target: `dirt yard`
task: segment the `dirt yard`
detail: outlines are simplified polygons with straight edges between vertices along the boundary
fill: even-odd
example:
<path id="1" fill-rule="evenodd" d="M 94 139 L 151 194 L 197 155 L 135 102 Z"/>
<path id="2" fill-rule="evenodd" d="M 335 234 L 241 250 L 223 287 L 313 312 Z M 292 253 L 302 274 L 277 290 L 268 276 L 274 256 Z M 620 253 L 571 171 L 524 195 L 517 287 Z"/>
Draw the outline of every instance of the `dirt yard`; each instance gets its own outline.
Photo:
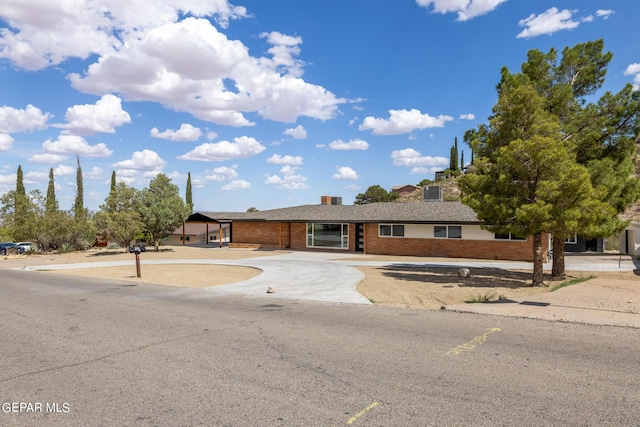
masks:
<path id="1" fill-rule="evenodd" d="M 548 292 L 551 287 L 530 287 L 531 271 L 513 271 L 498 269 L 470 269 L 471 277 L 457 277 L 458 268 L 435 267 L 416 267 L 398 264 L 397 266 L 377 267 L 357 267 L 366 277 L 357 287 L 357 291 L 376 304 L 403 307 L 430 309 L 439 309 L 444 305 L 453 305 L 489 297 L 495 299 L 502 297 L 510 299 Z M 57 271 L 58 274 L 105 278 L 130 281 L 141 281 L 169 286 L 194 287 L 210 287 L 242 281 L 258 275 L 260 271 L 247 267 L 216 265 L 168 265 L 142 266 L 142 277 L 137 279 L 133 254 L 104 249 L 62 254 L 13 255 L 0 258 L 0 268 L 7 268 L 37 265 L 47 272 L 47 265 L 55 264 L 109 261 L 132 261 L 131 265 L 119 267 L 103 267 Z M 146 252 L 140 255 L 142 260 L 163 259 L 237 259 L 264 256 L 277 256 L 282 251 L 261 251 L 242 249 L 214 250 L 210 248 L 172 246 L 161 248 L 160 252 Z M 633 272 L 610 273 L 569 272 L 569 278 L 596 276 L 629 280 L 639 280 Z M 419 261 L 424 262 L 424 258 L 412 258 L 402 257 L 403 262 Z M 383 258 L 364 257 L 359 260 L 378 260 Z M 384 260 L 395 260 L 391 256 Z"/>

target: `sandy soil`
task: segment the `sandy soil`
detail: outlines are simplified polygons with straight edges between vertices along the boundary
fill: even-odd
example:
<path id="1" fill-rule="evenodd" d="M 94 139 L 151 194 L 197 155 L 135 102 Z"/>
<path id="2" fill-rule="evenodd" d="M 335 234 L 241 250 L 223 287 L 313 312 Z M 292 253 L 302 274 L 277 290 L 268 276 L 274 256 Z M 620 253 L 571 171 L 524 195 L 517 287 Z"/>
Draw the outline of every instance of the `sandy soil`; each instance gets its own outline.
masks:
<path id="1" fill-rule="evenodd" d="M 471 277 L 457 277 L 458 268 L 436 267 L 416 267 L 397 265 L 385 267 L 357 267 L 366 277 L 357 287 L 358 292 L 377 304 L 393 306 L 432 309 L 439 309 L 444 305 L 454 305 L 485 297 L 513 299 L 548 292 L 551 287 L 533 287 L 527 286 L 531 279 L 531 271 L 513 271 L 498 269 L 470 269 Z M 242 281 L 258 275 L 260 271 L 247 267 L 216 265 L 199 265 L 197 269 L 192 265 L 142 265 L 140 278 L 136 277 L 134 255 L 114 250 L 93 250 L 66 254 L 41 254 L 25 256 L 9 256 L 0 258 L 0 269 L 30 265 L 41 265 L 44 272 L 47 264 L 131 260 L 131 266 L 67 270 L 55 272 L 61 274 L 145 282 L 171 286 L 196 287 L 209 287 Z M 148 252 L 141 254 L 141 259 L 237 259 L 262 256 L 274 256 L 284 252 L 241 249 L 216 250 L 212 248 L 201 248 L 173 246 L 162 247 L 160 252 Z M 569 272 L 569 279 L 579 277 L 593 277 L 638 281 L 638 277 L 632 272 L 618 273 Z M 419 261 L 424 262 L 425 258 L 401 257 L 403 262 Z M 389 260 L 389 257 L 361 257 L 357 260 Z"/>

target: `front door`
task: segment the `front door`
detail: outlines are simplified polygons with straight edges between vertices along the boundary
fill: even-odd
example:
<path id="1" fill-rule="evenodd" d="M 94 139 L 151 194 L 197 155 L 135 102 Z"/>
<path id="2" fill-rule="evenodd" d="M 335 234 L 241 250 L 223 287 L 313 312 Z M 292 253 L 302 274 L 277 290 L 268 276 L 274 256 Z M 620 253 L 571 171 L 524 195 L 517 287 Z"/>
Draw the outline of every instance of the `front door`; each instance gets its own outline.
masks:
<path id="1" fill-rule="evenodd" d="M 356 236 L 355 251 L 360 252 L 364 252 L 364 224 L 362 223 L 356 223 Z"/>

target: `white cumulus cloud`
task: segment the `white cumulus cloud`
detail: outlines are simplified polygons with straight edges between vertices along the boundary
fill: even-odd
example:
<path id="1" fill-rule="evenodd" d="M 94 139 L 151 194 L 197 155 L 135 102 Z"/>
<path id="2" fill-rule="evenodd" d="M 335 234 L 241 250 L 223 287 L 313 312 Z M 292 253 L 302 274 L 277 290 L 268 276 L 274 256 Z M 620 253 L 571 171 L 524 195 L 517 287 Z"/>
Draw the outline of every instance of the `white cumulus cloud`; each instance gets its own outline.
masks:
<path id="1" fill-rule="evenodd" d="M 333 179 L 342 180 L 356 180 L 360 177 L 358 175 L 352 168 L 342 166 L 344 167 L 336 167 L 337 171 L 332 177 Z"/>
<path id="2" fill-rule="evenodd" d="M 475 120 L 475 115 L 473 113 L 470 113 L 466 114 L 462 114 L 460 115 L 460 119 L 465 120 Z"/>
<path id="3" fill-rule="evenodd" d="M 40 109 L 30 104 L 24 109 L 18 109 L 8 106 L 0 107 L 0 133 L 7 134 L 21 132 L 27 132 L 40 129 L 43 129 L 47 127 L 47 121 L 53 116 L 49 113 L 43 113 Z"/>
<path id="4" fill-rule="evenodd" d="M 38 154 L 31 156 L 28 160 L 35 163 L 49 164 L 58 163 L 65 161 L 69 156 L 64 155 L 48 153 Z"/>
<path id="5" fill-rule="evenodd" d="M 159 138 L 174 141 L 195 141 L 199 139 L 202 135 L 202 131 L 198 128 L 186 123 L 182 123 L 179 129 L 177 130 L 168 129 L 162 132 L 160 132 L 156 127 L 152 128 L 149 135 L 155 138 Z"/>
<path id="6" fill-rule="evenodd" d="M 442 14 L 454 12 L 458 14 L 457 21 L 466 21 L 478 16 L 486 14 L 492 11 L 502 3 L 508 0 L 416 0 L 416 3 L 420 6 L 427 8 L 433 5 L 433 11 Z"/>
<path id="7" fill-rule="evenodd" d="M 252 57 L 247 46 L 237 40 L 230 40 L 205 18 L 189 17 L 177 22 L 164 23 L 129 39 L 120 49 L 104 54 L 82 74 L 74 73 L 69 76 L 73 87 L 83 92 L 97 94 L 114 92 L 122 94 L 127 100 L 157 102 L 173 110 L 187 112 L 202 120 L 229 126 L 249 126 L 256 125 L 244 116 L 243 112 L 254 112 L 269 120 L 294 123 L 298 117 L 305 116 L 324 120 L 333 118 L 337 113 L 338 106 L 346 101 L 320 86 L 309 83 L 300 78 L 301 71 L 293 71 L 303 66 L 297 61 L 288 66 L 283 59 L 286 55 L 279 51 L 268 51 L 275 57 Z M 298 46 L 278 45 L 291 53 Z"/>
<path id="8" fill-rule="evenodd" d="M 122 109 L 121 99 L 116 96 L 109 94 L 105 94 L 94 104 L 76 105 L 67 109 L 65 116 L 66 124 L 53 124 L 54 127 L 65 129 L 63 133 L 83 136 L 88 135 L 93 135 L 97 133 L 115 133 L 116 127 L 119 127 L 126 123 L 131 123 L 130 115 Z"/>
<path id="9" fill-rule="evenodd" d="M 301 125 L 298 125 L 298 126 L 294 128 L 286 129 L 283 133 L 292 137 L 295 139 L 305 139 L 307 136 L 307 132 L 305 128 Z"/>
<path id="10" fill-rule="evenodd" d="M 430 167 L 445 166 L 449 165 L 449 159 L 447 158 L 436 156 L 437 157 L 428 156 L 424 156 L 419 152 L 412 148 L 407 148 L 400 150 L 396 150 L 392 152 L 391 157 L 395 166 L 414 167 Z"/>
<path id="11" fill-rule="evenodd" d="M 45 153 L 54 154 L 76 154 L 82 157 L 89 157 L 93 158 L 106 157 L 110 156 L 113 152 L 103 143 L 99 143 L 95 145 L 90 145 L 83 137 L 75 135 L 59 135 L 58 139 L 54 141 L 50 139 L 46 140 L 43 144 L 43 146 Z"/>
<path id="12" fill-rule="evenodd" d="M 525 29 L 517 35 L 517 38 L 530 38 L 545 34 L 549 35 L 558 31 L 575 29 L 580 25 L 580 21 L 574 20 L 573 15 L 575 11 L 565 9 L 561 11 L 557 7 L 552 7 L 546 11 L 537 15 L 533 14 L 526 18 L 519 21 L 519 25 Z"/>
<path id="13" fill-rule="evenodd" d="M 0 17 L 11 24 L 12 29 L 0 31 L 0 56 L 9 59 L 21 68 L 35 70 L 58 64 L 69 58 L 75 57 L 85 59 L 92 54 L 103 56 L 118 50 L 130 39 L 138 37 L 146 31 L 160 25 L 177 21 L 181 16 L 211 17 L 224 28 L 230 20 L 247 16 L 246 8 L 233 6 L 226 0 L 185 1 L 161 0 L 150 2 L 146 0 L 84 0 L 62 1 L 36 0 L 4 0 L 0 5 Z"/>
<path id="14" fill-rule="evenodd" d="M 207 175 L 205 176 L 205 180 L 210 181 L 230 181 L 235 180 L 238 176 L 235 165 L 234 167 L 228 167 L 224 166 L 222 167 L 214 168 L 211 172 L 207 171 Z"/>
<path id="15" fill-rule="evenodd" d="M 285 170 L 284 177 L 281 177 L 277 175 L 266 175 L 266 179 L 264 183 L 270 185 L 276 185 L 278 189 L 291 190 L 303 190 L 308 188 L 308 185 L 306 184 L 307 178 L 300 174 L 293 173 L 289 170 Z"/>
<path id="16" fill-rule="evenodd" d="M 269 159 L 268 157 L 267 162 L 272 164 L 303 165 L 303 156 L 294 156 L 288 155 L 282 156 L 277 154 L 273 154 Z"/>
<path id="17" fill-rule="evenodd" d="M 329 150 L 366 150 L 369 148 L 369 144 L 365 141 L 360 139 L 353 139 L 348 142 L 344 142 L 341 138 L 333 141 L 329 145 Z"/>
<path id="18" fill-rule="evenodd" d="M 131 158 L 126 160 L 114 163 L 112 166 L 117 168 L 121 168 L 127 174 L 131 174 L 135 171 L 156 172 L 161 172 L 166 165 L 168 163 L 160 157 L 157 153 L 151 150 L 145 149 L 146 150 L 134 152 Z M 116 172 L 116 176 L 118 176 L 122 173 Z"/>
<path id="19" fill-rule="evenodd" d="M 221 190 L 226 191 L 238 191 L 250 188 L 251 186 L 249 182 L 244 180 L 234 180 L 221 187 Z"/>
<path id="20" fill-rule="evenodd" d="M 624 72 L 624 75 L 631 75 L 635 76 L 634 79 L 634 89 L 636 90 L 640 90 L 640 63 L 634 63 L 629 65 L 628 65 Z"/>
<path id="21" fill-rule="evenodd" d="M 259 154 L 267 148 L 251 137 L 243 136 L 234 138 L 233 142 L 226 141 L 222 141 L 215 143 L 208 143 L 202 144 L 196 147 L 191 151 L 178 157 L 178 159 L 187 160 L 210 161 L 222 161 L 241 158 L 247 158 Z"/>
<path id="22" fill-rule="evenodd" d="M 6 134 L 0 134 L 0 151 L 5 151 L 9 150 L 12 146 L 14 141 L 12 137 L 10 135 Z"/>
<path id="23" fill-rule="evenodd" d="M 389 119 L 376 118 L 371 116 L 366 117 L 361 125 L 359 126 L 359 130 L 372 130 L 373 135 L 396 135 L 410 133 L 416 130 L 438 127 L 443 127 L 446 122 L 453 120 L 453 116 L 441 115 L 437 117 L 433 117 L 428 114 L 422 114 L 418 109 L 404 110 L 389 110 L 390 115 Z"/>
<path id="24" fill-rule="evenodd" d="M 61 164 L 56 168 L 54 170 L 54 176 L 67 176 L 75 174 L 77 171 L 75 167 L 70 166 Z"/>

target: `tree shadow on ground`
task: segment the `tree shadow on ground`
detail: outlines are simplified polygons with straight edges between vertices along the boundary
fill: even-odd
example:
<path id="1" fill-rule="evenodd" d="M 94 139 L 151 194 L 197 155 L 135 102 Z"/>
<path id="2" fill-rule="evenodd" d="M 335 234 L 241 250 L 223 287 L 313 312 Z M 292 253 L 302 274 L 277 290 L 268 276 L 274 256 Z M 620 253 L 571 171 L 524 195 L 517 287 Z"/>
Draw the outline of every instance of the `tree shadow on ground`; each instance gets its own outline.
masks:
<path id="1" fill-rule="evenodd" d="M 425 282 L 437 284 L 456 284 L 461 287 L 484 287 L 491 288 L 498 287 L 513 288 L 530 287 L 532 280 L 532 272 L 528 271 L 516 271 L 494 268 L 469 268 L 470 272 L 470 277 L 458 277 L 459 268 L 453 267 L 415 266 L 395 264 L 390 266 L 380 267 L 383 275 L 397 280 L 417 282 Z M 549 278 L 545 274 L 545 280 Z"/>
<path id="2" fill-rule="evenodd" d="M 126 251 L 122 249 L 116 250 L 106 250 L 93 253 L 88 255 L 88 257 L 115 256 L 113 255 L 129 254 L 128 248 Z M 175 252 L 175 250 L 171 248 L 159 248 L 158 252 L 162 253 L 163 252 L 168 253 Z M 146 252 L 156 252 L 153 247 L 147 247 Z"/>

